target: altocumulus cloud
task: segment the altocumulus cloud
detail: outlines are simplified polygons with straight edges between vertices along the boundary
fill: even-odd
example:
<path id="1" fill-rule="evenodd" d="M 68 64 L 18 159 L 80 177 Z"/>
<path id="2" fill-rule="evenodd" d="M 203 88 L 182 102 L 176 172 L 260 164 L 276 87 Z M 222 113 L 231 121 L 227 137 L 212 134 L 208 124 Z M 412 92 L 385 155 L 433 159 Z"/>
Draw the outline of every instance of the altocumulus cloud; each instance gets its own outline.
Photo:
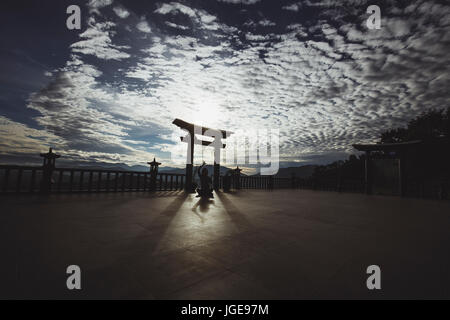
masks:
<path id="1" fill-rule="evenodd" d="M 195 6 L 186 1 L 150 5 L 147 11 L 136 14 L 126 2 L 89 1 L 92 12 L 78 41 L 71 45 L 71 54 L 65 66 L 55 69 L 49 84 L 29 97 L 28 107 L 39 112 L 36 120 L 42 128 L 41 135 L 81 159 L 115 162 L 142 162 L 155 155 L 170 163 L 167 152 L 172 143 L 169 139 L 174 130 L 171 121 L 175 118 L 228 129 L 279 128 L 281 133 L 281 161 L 324 162 L 352 153 L 351 144 L 357 142 L 374 142 L 383 130 L 403 125 L 423 110 L 449 106 L 449 80 L 450 6 L 442 1 L 412 1 L 402 4 L 391 0 L 382 9 L 382 30 L 368 30 L 366 25 L 368 1 L 280 1 L 276 4 L 255 0 L 218 0 Z M 2 125 L 15 125 L 3 119 Z"/>

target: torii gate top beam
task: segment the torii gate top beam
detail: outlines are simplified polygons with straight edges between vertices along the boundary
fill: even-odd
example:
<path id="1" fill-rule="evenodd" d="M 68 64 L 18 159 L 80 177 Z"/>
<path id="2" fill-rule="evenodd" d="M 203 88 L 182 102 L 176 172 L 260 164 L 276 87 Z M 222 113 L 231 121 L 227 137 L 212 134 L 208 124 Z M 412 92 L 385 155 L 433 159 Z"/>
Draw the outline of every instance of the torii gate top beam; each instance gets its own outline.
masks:
<path id="1" fill-rule="evenodd" d="M 180 119 L 175 119 L 172 123 L 182 129 L 186 130 L 191 133 L 191 134 L 196 133 L 194 129 L 199 128 L 201 129 L 201 135 L 203 135 L 208 131 L 212 131 L 221 132 L 222 134 L 222 138 L 226 139 L 228 137 L 234 133 L 230 131 L 213 129 L 201 126 L 198 126 L 194 124 L 186 122 Z"/>

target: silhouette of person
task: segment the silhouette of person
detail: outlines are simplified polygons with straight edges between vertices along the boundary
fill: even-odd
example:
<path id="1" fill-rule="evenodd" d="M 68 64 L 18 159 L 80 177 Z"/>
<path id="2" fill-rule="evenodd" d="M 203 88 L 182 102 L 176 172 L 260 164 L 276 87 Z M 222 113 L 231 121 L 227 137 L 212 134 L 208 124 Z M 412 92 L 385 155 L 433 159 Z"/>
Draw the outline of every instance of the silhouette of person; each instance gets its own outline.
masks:
<path id="1" fill-rule="evenodd" d="M 200 189 L 197 189 L 198 194 L 197 197 L 208 198 L 214 198 L 211 186 L 212 185 L 212 181 L 211 177 L 208 176 L 208 169 L 203 167 L 207 164 L 203 162 L 202 166 L 199 167 L 198 173 L 200 180 Z"/>
<path id="2" fill-rule="evenodd" d="M 223 179 L 223 188 L 224 192 L 230 192 L 231 188 L 232 178 L 232 174 L 233 174 L 232 170 L 229 170 L 226 174 Z"/>

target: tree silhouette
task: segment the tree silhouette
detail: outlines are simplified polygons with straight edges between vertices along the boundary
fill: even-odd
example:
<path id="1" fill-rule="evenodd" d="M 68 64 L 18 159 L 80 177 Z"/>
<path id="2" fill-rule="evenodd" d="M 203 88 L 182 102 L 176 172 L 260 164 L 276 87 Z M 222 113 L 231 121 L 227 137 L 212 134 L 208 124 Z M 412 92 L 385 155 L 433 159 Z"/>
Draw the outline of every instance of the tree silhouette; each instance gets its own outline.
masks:
<path id="1" fill-rule="evenodd" d="M 419 116 L 409 122 L 406 128 L 400 128 L 388 130 L 382 134 L 380 142 L 383 143 L 395 143 L 419 140 L 427 141 L 438 138 L 450 137 L 450 106 L 445 109 L 439 109 L 441 110 L 432 109 L 423 113 Z"/>

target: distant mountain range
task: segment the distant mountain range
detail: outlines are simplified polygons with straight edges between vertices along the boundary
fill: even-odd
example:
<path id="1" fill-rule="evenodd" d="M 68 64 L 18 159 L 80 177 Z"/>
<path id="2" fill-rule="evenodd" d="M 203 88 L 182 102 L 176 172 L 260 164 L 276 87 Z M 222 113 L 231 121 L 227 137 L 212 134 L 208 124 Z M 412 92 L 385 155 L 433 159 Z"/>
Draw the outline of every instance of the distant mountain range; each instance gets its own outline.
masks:
<path id="1" fill-rule="evenodd" d="M 185 168 L 175 168 L 165 167 L 160 169 L 160 172 L 178 174 L 185 174 Z M 220 169 L 220 173 L 221 175 L 225 175 L 229 170 L 233 170 L 234 168 L 232 169 L 227 167 L 221 166 Z M 206 165 L 205 168 L 207 168 L 211 176 L 213 174 L 214 166 L 212 165 Z M 195 167 L 194 168 L 194 172 L 199 167 L 197 166 Z"/>
<path id="2" fill-rule="evenodd" d="M 293 172 L 297 178 L 303 178 L 303 179 L 311 177 L 314 172 L 314 171 L 317 166 L 313 165 L 308 165 L 304 166 L 298 167 L 280 168 L 278 173 L 275 177 L 284 178 L 288 178 L 292 177 Z"/>
<path id="3" fill-rule="evenodd" d="M 99 164 L 94 165 L 83 165 L 69 166 L 75 168 L 91 170 L 99 170 L 122 171 L 145 172 L 149 172 L 151 166 L 145 166 L 139 165 L 129 166 L 125 164 L 107 164 L 103 165 Z M 181 174 L 185 174 L 185 168 L 165 167 L 160 167 L 158 172 L 164 173 Z M 221 175 L 224 175 L 230 168 L 225 167 L 221 166 L 220 171 Z M 211 175 L 213 171 L 213 165 L 206 165 L 206 167 Z M 194 169 L 198 168 L 198 165 Z M 61 167 L 66 167 L 65 165 Z"/>
<path id="4" fill-rule="evenodd" d="M 101 170 L 122 171 L 149 172 L 150 168 L 149 166 L 145 166 L 139 165 L 129 166 L 125 164 L 107 164 L 103 165 L 97 164 L 99 165 L 91 165 L 87 166 L 79 165 L 73 167 L 94 170 Z M 307 166 L 283 168 L 280 168 L 278 173 L 275 177 L 284 178 L 290 178 L 294 172 L 297 178 L 307 178 L 311 176 L 317 166 L 313 165 L 305 165 Z M 165 167 L 159 168 L 159 172 L 164 173 L 181 174 L 185 174 L 185 168 Z M 220 168 L 220 174 L 225 175 L 228 171 L 233 169 L 222 166 Z M 213 172 L 213 165 L 205 165 L 211 175 Z M 199 167 L 198 166 L 194 168 L 194 170 Z"/>

